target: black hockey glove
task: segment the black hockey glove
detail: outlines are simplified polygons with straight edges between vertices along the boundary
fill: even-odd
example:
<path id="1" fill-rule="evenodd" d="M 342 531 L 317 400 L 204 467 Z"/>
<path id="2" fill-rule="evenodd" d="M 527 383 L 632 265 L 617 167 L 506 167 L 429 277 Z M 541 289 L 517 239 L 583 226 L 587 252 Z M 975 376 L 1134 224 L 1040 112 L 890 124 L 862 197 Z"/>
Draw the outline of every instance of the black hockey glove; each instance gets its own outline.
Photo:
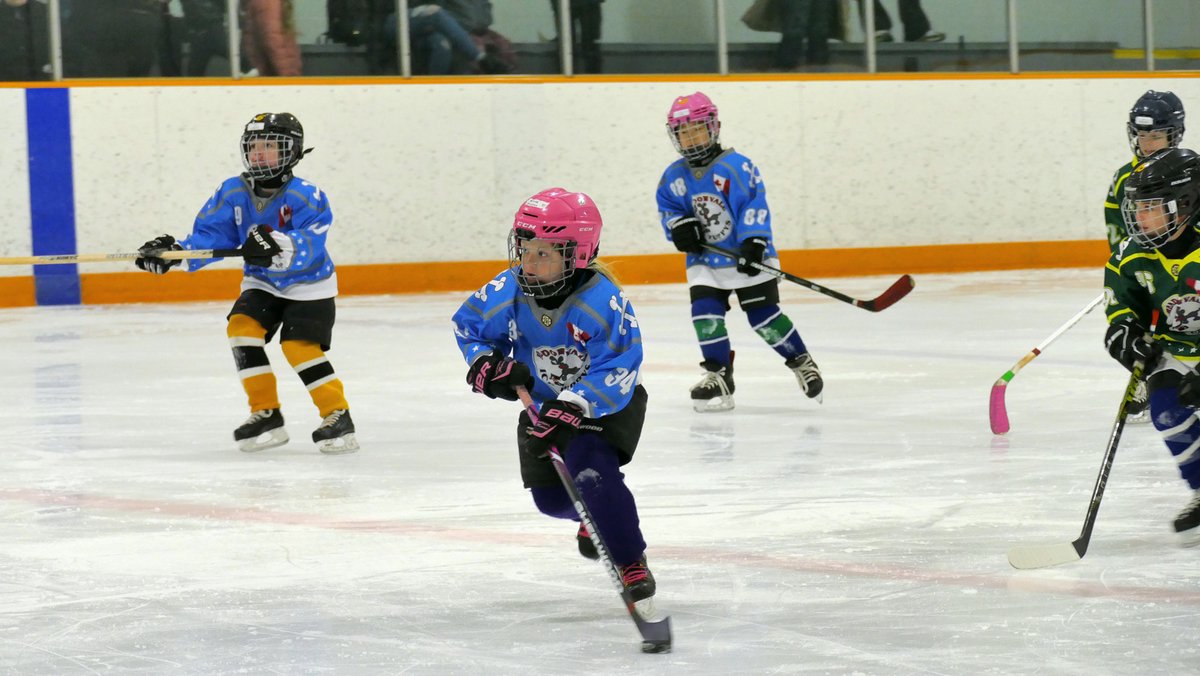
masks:
<path id="1" fill-rule="evenodd" d="M 274 239 L 272 235 L 273 229 L 266 225 L 258 225 L 250 229 L 245 242 L 242 246 L 242 251 L 245 252 L 244 259 L 247 264 L 260 267 L 271 267 L 273 257 L 281 252 L 281 247 Z"/>
<path id="2" fill-rule="evenodd" d="M 173 236 L 165 234 L 143 244 L 138 250 L 139 257 L 135 259 L 135 265 L 140 269 L 156 274 L 165 274 L 170 268 L 180 265 L 181 260 L 168 260 L 151 255 L 165 251 L 177 251 L 182 249 Z"/>
<path id="3" fill-rule="evenodd" d="M 519 399 L 514 388 L 519 385 L 528 388 L 532 386 L 533 380 L 530 370 L 523 363 L 491 353 L 478 358 L 471 364 L 466 379 L 474 392 L 483 394 L 490 398 L 499 398 L 510 401 Z"/>
<path id="4" fill-rule="evenodd" d="M 578 432 L 583 413 L 581 408 L 575 404 L 557 399 L 545 402 L 539 413 L 539 421 L 526 430 L 529 436 L 524 450 L 537 458 L 546 457 L 552 445 L 561 453 L 565 453 L 569 445 Z"/>
<path id="5" fill-rule="evenodd" d="M 761 271 L 750 264 L 755 263 L 761 264 L 764 259 L 767 246 L 766 240 L 761 238 L 751 238 L 742 242 L 740 246 L 740 256 L 745 261 L 739 261 L 737 268 L 738 272 L 752 276 L 758 275 Z"/>
<path id="6" fill-rule="evenodd" d="M 681 252 L 699 254 L 703 252 L 703 238 L 699 220 L 693 217 L 685 217 L 675 222 L 671 229 L 671 235 L 674 246 Z"/>
<path id="7" fill-rule="evenodd" d="M 1135 362 L 1139 360 L 1143 361 L 1145 371 L 1149 372 L 1153 369 L 1162 353 L 1162 346 L 1155 341 L 1148 340 L 1143 336 L 1144 331 L 1138 327 L 1128 322 L 1119 322 L 1109 326 L 1105 338 L 1105 344 L 1109 354 L 1131 372 Z"/>
<path id="8" fill-rule="evenodd" d="M 1200 373 L 1192 372 L 1183 376 L 1179 385 L 1178 393 L 1178 399 L 1181 405 L 1193 408 L 1200 408 Z"/>

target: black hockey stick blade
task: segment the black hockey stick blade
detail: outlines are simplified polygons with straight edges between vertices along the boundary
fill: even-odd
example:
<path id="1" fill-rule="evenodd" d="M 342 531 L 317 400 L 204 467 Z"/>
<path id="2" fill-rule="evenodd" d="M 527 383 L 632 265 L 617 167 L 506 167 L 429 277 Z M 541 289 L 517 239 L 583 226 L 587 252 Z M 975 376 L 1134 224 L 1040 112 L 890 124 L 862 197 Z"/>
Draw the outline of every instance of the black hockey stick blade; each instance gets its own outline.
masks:
<path id="1" fill-rule="evenodd" d="M 867 300 L 857 299 L 812 281 L 761 263 L 749 262 L 749 265 L 758 270 L 780 279 L 792 282 L 821 294 L 872 312 L 879 312 L 894 304 L 910 293 L 915 286 L 915 282 L 911 276 L 907 274 L 898 279 L 886 290 L 875 298 Z M 730 258 L 742 265 L 747 264 L 747 260 L 735 251 L 706 243 L 702 245 L 704 249 Z"/>
<path id="2" fill-rule="evenodd" d="M 1034 569 L 1064 564 L 1080 560 L 1087 552 L 1103 495 L 1127 418 L 1129 405 L 1144 372 L 1144 364 L 1139 361 L 1134 365 L 1113 426 L 1079 537 L 1070 543 L 1015 546 L 1008 551 L 1008 559 L 1011 566 L 1018 569 Z M 1157 323 L 1158 313 L 1156 309 L 1152 327 Z"/>

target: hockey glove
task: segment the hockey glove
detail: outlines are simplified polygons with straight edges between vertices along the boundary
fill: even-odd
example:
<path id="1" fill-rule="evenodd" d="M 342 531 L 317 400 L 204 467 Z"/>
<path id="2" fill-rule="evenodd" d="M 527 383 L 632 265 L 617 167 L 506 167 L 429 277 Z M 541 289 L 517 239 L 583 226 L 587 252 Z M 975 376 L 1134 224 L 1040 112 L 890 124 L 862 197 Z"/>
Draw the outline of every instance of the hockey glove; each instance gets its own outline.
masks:
<path id="1" fill-rule="evenodd" d="M 1152 371 L 1162 353 L 1162 347 L 1155 341 L 1147 340 L 1142 329 L 1128 322 L 1119 322 L 1109 326 L 1105 338 L 1105 344 L 1109 354 L 1131 372 L 1135 362 L 1141 360 L 1144 364 L 1144 368 L 1146 372 Z"/>
<path id="2" fill-rule="evenodd" d="M 523 363 L 491 353 L 478 358 L 471 364 L 466 380 L 474 392 L 483 394 L 490 398 L 499 398 L 510 401 L 519 399 L 514 388 L 519 385 L 528 388 L 532 386 L 533 380 L 530 370 Z"/>
<path id="3" fill-rule="evenodd" d="M 275 241 L 273 228 L 266 225 L 259 225 L 251 228 L 242 247 L 245 262 L 250 265 L 261 267 L 270 267 L 272 263 L 272 258 L 281 252 L 280 244 Z"/>
<path id="4" fill-rule="evenodd" d="M 698 254 L 703 252 L 703 238 L 701 232 L 700 222 L 695 217 L 685 217 L 675 222 L 671 229 L 672 242 L 679 252 Z"/>
<path id="5" fill-rule="evenodd" d="M 740 248 L 740 253 L 741 259 L 736 268 L 738 272 L 751 276 L 759 275 L 761 271 L 752 265 L 753 263 L 761 264 L 764 259 L 767 246 L 766 240 L 761 238 L 751 238 L 742 242 Z"/>
<path id="6" fill-rule="evenodd" d="M 1200 373 L 1193 372 L 1183 375 L 1179 387 L 1178 399 L 1181 405 L 1193 408 L 1200 408 Z"/>
<path id="7" fill-rule="evenodd" d="M 539 413 L 539 421 L 527 429 L 528 437 L 525 449 L 529 454 L 539 458 L 547 456 L 551 446 L 555 447 L 560 453 L 565 453 L 567 448 L 578 432 L 583 413 L 580 407 L 570 402 L 554 399 L 544 403 Z"/>
<path id="8" fill-rule="evenodd" d="M 175 251 L 182 250 L 182 246 L 178 244 L 173 236 L 165 234 L 143 244 L 138 250 L 139 257 L 134 260 L 137 268 L 159 275 L 164 274 L 171 268 L 180 265 L 181 260 L 168 260 L 152 255 L 164 251 Z"/>

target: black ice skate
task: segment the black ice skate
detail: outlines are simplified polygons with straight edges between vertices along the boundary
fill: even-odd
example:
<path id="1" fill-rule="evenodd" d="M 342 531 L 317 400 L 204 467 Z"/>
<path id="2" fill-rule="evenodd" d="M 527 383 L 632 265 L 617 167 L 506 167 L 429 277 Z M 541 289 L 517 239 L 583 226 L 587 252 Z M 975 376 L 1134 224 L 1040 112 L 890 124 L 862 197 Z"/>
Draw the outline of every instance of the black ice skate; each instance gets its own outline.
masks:
<path id="1" fill-rule="evenodd" d="M 284 427 L 284 420 L 279 409 L 269 409 L 255 412 L 240 426 L 235 429 L 234 438 L 242 452 L 256 452 L 285 444 L 289 441 L 289 437 Z"/>
<path id="2" fill-rule="evenodd" d="M 734 401 L 732 397 L 735 387 L 733 376 L 733 353 L 731 352 L 729 365 L 723 365 L 707 359 L 699 364 L 706 370 L 702 379 L 691 389 L 690 394 L 695 412 L 714 412 L 730 410 L 734 408 Z"/>
<path id="3" fill-rule="evenodd" d="M 657 616 L 654 604 L 654 596 L 656 592 L 656 585 L 655 580 L 648 566 L 644 555 L 639 561 L 619 568 L 625 589 L 629 594 L 639 615 L 648 619 L 653 618 Z"/>
<path id="4" fill-rule="evenodd" d="M 326 454 L 337 454 L 350 453 L 359 449 L 355 434 L 355 428 L 348 410 L 340 409 L 334 411 L 324 418 L 322 423 L 312 434 L 312 439 L 317 445 L 319 451 Z"/>
<path id="5" fill-rule="evenodd" d="M 1179 514 L 1173 522 L 1174 530 L 1184 536 L 1184 545 L 1193 546 L 1200 544 L 1200 530 L 1196 530 L 1200 523 L 1200 490 L 1196 490 L 1192 500 Z"/>
<path id="6" fill-rule="evenodd" d="M 820 403 L 822 399 L 823 381 L 819 369 L 808 352 L 806 352 L 786 362 L 786 366 L 793 371 L 802 390 L 807 397 L 815 399 Z"/>
<path id="7" fill-rule="evenodd" d="M 579 553 L 584 557 L 593 560 L 599 560 L 599 555 L 584 525 L 580 523 L 576 536 Z"/>
<path id="8" fill-rule="evenodd" d="M 1134 394 L 1128 405 L 1126 422 L 1137 424 L 1146 423 L 1150 421 L 1148 393 L 1146 382 L 1142 380 L 1138 384 Z"/>

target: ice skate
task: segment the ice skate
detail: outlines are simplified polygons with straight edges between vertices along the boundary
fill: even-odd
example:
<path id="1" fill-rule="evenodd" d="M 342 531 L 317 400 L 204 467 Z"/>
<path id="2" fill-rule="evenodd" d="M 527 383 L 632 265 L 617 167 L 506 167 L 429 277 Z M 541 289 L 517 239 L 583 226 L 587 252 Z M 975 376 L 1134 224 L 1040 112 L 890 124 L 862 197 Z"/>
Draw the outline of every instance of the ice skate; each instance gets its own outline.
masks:
<path id="1" fill-rule="evenodd" d="M 355 436 L 355 428 L 348 410 L 344 409 L 338 409 L 326 416 L 321 424 L 312 434 L 312 438 L 321 453 L 328 454 L 341 454 L 354 452 L 360 448 Z"/>
<path id="2" fill-rule="evenodd" d="M 1145 380 L 1139 382 L 1133 396 L 1128 405 L 1126 422 L 1132 424 L 1143 424 L 1150 421 L 1148 392 Z"/>
<path id="3" fill-rule="evenodd" d="M 734 401 L 732 395 L 735 389 L 733 377 L 733 353 L 731 352 L 730 362 L 727 366 L 707 359 L 699 364 L 705 369 L 704 377 L 691 390 L 690 394 L 695 412 L 714 412 L 730 410 L 734 408 Z"/>
<path id="4" fill-rule="evenodd" d="M 585 558 L 593 560 L 599 560 L 599 554 L 584 525 L 580 523 L 576 536 L 579 553 Z"/>
<path id="5" fill-rule="evenodd" d="M 1183 546 L 1192 547 L 1200 545 L 1200 496 L 1200 490 L 1196 490 L 1191 501 L 1178 515 L 1173 523 L 1174 530 L 1181 535 Z"/>
<path id="6" fill-rule="evenodd" d="M 243 424 L 235 429 L 234 438 L 238 445 L 240 450 L 244 452 L 256 452 L 285 444 L 289 441 L 289 437 L 284 427 L 284 420 L 279 409 L 270 409 L 253 412 Z"/>
<path id="7" fill-rule="evenodd" d="M 654 603 L 654 596 L 656 592 L 656 585 L 655 580 L 648 566 L 644 555 L 640 560 L 628 565 L 619 568 L 624 586 L 634 604 L 635 608 L 639 615 L 646 619 L 651 620 L 657 618 L 657 613 Z"/>
<path id="8" fill-rule="evenodd" d="M 816 399 L 818 403 L 822 402 L 823 380 L 819 369 L 808 352 L 806 352 L 786 362 L 786 366 L 793 371 L 802 390 L 806 396 L 812 399 Z"/>

